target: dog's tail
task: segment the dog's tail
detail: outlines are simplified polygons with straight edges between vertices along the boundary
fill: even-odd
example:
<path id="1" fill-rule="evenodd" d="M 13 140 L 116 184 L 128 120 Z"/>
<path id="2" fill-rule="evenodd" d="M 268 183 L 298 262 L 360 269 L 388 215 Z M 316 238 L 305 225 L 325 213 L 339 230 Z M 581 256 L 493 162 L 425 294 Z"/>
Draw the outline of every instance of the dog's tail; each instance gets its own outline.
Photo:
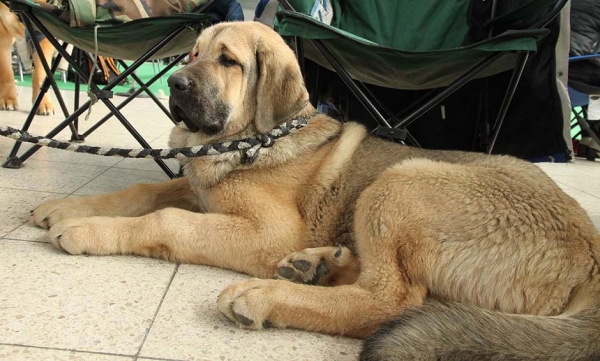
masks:
<path id="1" fill-rule="evenodd" d="M 581 311 L 572 316 L 557 316 L 551 317 L 505 314 L 460 304 L 434 301 L 427 301 L 423 306 L 407 309 L 403 315 L 385 325 L 365 341 L 359 361 L 426 360 L 543 360 L 549 361 L 578 360 L 600 360 L 600 310 L 596 308 Z"/>
<path id="2" fill-rule="evenodd" d="M 0 27 L 4 27 L 10 36 L 14 38 L 24 38 L 24 25 L 20 22 L 15 14 L 11 13 L 8 7 L 4 4 L 0 2 Z"/>

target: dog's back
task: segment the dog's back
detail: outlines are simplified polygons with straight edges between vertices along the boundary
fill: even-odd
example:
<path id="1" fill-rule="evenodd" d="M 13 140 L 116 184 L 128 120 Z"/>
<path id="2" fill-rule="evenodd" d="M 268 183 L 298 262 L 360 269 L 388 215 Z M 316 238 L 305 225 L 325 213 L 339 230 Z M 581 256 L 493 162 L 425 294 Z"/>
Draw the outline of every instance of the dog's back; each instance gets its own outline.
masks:
<path id="1" fill-rule="evenodd" d="M 430 265 L 416 272 L 433 297 L 422 306 L 411 308 L 382 328 L 366 341 L 361 360 L 591 360 L 600 358 L 600 314 L 597 307 L 600 294 L 600 278 L 598 271 L 600 236 L 581 207 L 567 195 L 537 166 L 511 157 L 451 151 L 431 151 L 402 146 L 366 136 L 352 152 L 342 146 L 338 146 L 348 158 L 345 168 L 336 166 L 342 157 L 332 156 L 323 168 L 329 173 L 339 167 L 339 178 L 327 188 L 336 190 L 332 196 L 323 195 L 316 223 L 311 229 L 318 230 L 317 223 L 343 228 L 333 230 L 326 227 L 314 235 L 315 243 L 335 233 L 337 242 L 353 248 L 354 205 L 373 184 L 383 188 L 382 178 L 393 180 L 389 196 L 398 201 L 386 209 L 394 220 L 410 216 L 396 210 L 419 204 L 425 207 L 412 207 L 409 224 L 418 224 L 432 233 L 434 262 L 425 255 L 421 263 Z M 393 196 L 399 187 L 403 189 L 402 196 Z M 328 217 L 341 218 L 324 222 Z"/>
<path id="2" fill-rule="evenodd" d="M 490 157 L 471 153 L 410 150 L 403 157 L 414 159 L 404 161 L 392 171 L 399 186 L 414 189 L 403 185 L 425 179 L 436 182 L 436 189 L 418 194 L 418 202 L 427 204 L 425 213 L 417 218 L 425 223 L 421 225 L 442 238 L 432 248 L 437 260 L 428 269 L 423 281 L 432 296 L 421 306 L 408 308 L 402 315 L 386 324 L 366 341 L 360 360 L 600 360 L 600 276 L 598 266 L 600 258 L 600 236 L 581 207 L 535 165 L 510 157 Z M 410 196 L 402 201 L 409 203 L 415 200 Z"/>

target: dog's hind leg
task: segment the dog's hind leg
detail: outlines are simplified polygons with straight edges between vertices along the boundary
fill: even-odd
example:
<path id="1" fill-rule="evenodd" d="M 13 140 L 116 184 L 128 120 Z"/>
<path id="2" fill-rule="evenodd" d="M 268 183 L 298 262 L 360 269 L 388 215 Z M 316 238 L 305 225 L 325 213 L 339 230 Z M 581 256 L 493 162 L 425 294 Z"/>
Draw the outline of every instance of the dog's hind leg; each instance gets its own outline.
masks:
<path id="1" fill-rule="evenodd" d="M 292 253 L 279 262 L 277 267 L 277 278 L 305 284 L 327 286 L 331 286 L 354 283 L 358 278 L 360 271 L 360 263 L 358 259 L 347 247 L 340 246 L 338 247 L 329 247 L 307 248 L 301 251 Z"/>
<path id="2" fill-rule="evenodd" d="M 224 290 L 218 299 L 218 308 L 229 319 L 246 328 L 259 329 L 266 325 L 296 328 L 335 334 L 342 334 L 357 337 L 365 337 L 378 328 L 381 323 L 402 312 L 405 307 L 422 304 L 428 290 L 422 277 L 426 269 L 433 261 L 435 242 L 420 218 L 420 213 L 408 195 L 415 192 L 411 186 L 382 175 L 383 179 L 378 180 L 364 192 L 356 206 L 355 227 L 356 244 L 360 258 L 360 274 L 355 284 L 332 287 L 320 287 L 277 280 L 250 280 L 235 284 Z"/>

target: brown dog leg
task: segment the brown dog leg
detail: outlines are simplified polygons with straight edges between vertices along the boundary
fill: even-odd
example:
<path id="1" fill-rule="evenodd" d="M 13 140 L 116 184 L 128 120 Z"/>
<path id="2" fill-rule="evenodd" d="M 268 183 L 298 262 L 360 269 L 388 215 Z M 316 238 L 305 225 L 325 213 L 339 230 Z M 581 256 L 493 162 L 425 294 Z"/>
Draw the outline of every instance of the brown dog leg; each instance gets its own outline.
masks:
<path id="1" fill-rule="evenodd" d="M 34 221 L 38 226 L 47 229 L 66 218 L 99 216 L 124 217 L 135 217 L 144 215 L 163 208 L 174 207 L 192 210 L 198 210 L 196 196 L 192 191 L 186 178 L 179 178 L 167 182 L 152 184 L 136 184 L 122 191 L 102 195 L 83 197 L 72 197 L 48 201 L 37 207 L 32 213 Z"/>
<path id="2" fill-rule="evenodd" d="M 90 254 L 97 255 L 120 254 L 134 254 L 162 258 L 186 263 L 210 265 L 233 270 L 264 278 L 272 278 L 275 274 L 277 263 L 286 255 L 306 247 L 304 228 L 296 207 L 270 206 L 276 204 L 276 199 L 265 199 L 264 194 L 253 197 L 246 197 L 247 202 L 236 207 L 240 215 L 217 213 L 200 213 L 174 208 L 168 208 L 140 217 L 107 217 L 67 218 L 52 226 L 48 234 L 50 241 L 56 246 L 72 254 Z M 245 210 L 253 207 L 260 209 L 260 214 L 246 214 Z"/>
<path id="3" fill-rule="evenodd" d="M 347 247 L 341 246 L 337 247 L 330 247 L 308 248 L 301 251 L 290 254 L 278 263 L 277 274 L 277 278 L 305 284 L 327 286 L 333 286 L 354 283 L 358 278 L 360 271 L 360 262 Z"/>
<path id="4" fill-rule="evenodd" d="M 17 91 L 12 67 L 11 50 L 14 39 L 4 26 L 4 24 L 0 24 L 0 110 L 14 110 L 18 109 L 18 104 Z M 0 3 L 0 6 L 5 7 L 5 5 Z M 4 9 L 0 9 L 0 11 L 4 11 Z M 5 17 L 1 17 L 3 21 Z"/>
<path id="5" fill-rule="evenodd" d="M 46 76 L 46 74 L 37 51 L 34 55 L 34 68 L 32 78 L 32 102 L 34 102 L 38 95 L 43 82 Z M 46 92 L 41 102 L 37 111 L 37 114 L 42 115 L 47 115 L 54 114 L 55 110 L 51 98 L 50 93 Z M 51 65 L 53 54 L 55 49 L 54 48 L 48 39 L 43 39 L 40 44 L 45 59 L 49 66 Z"/>
<path id="6" fill-rule="evenodd" d="M 421 227 L 415 227 L 416 218 L 408 204 L 405 211 L 397 209 L 398 200 L 403 198 L 403 194 L 393 195 L 389 184 L 383 182 L 381 186 L 375 184 L 362 195 L 357 205 L 355 220 L 356 243 L 360 257 L 360 275 L 354 284 L 331 287 L 320 287 L 277 280 L 249 280 L 235 284 L 225 289 L 219 297 L 218 308 L 228 318 L 244 328 L 261 329 L 265 324 L 280 327 L 289 327 L 334 334 L 340 334 L 357 337 L 365 337 L 374 331 L 379 325 L 392 317 L 401 313 L 403 308 L 422 303 L 428 291 L 421 277 L 425 268 L 431 261 L 433 243 Z"/>

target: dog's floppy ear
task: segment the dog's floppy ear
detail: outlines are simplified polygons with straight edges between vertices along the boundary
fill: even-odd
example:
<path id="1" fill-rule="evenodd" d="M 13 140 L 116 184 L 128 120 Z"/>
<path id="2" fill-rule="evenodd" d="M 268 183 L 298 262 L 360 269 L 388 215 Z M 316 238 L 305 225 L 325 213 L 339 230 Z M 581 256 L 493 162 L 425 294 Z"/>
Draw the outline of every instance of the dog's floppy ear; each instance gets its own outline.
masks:
<path id="1" fill-rule="evenodd" d="M 263 44 L 258 44 L 256 54 L 257 84 L 256 96 L 257 100 L 255 119 L 255 125 L 259 133 L 265 134 L 279 124 L 288 120 L 301 110 L 308 100 L 308 94 L 298 65 L 292 51 L 288 48 L 281 51 L 273 51 Z"/>

